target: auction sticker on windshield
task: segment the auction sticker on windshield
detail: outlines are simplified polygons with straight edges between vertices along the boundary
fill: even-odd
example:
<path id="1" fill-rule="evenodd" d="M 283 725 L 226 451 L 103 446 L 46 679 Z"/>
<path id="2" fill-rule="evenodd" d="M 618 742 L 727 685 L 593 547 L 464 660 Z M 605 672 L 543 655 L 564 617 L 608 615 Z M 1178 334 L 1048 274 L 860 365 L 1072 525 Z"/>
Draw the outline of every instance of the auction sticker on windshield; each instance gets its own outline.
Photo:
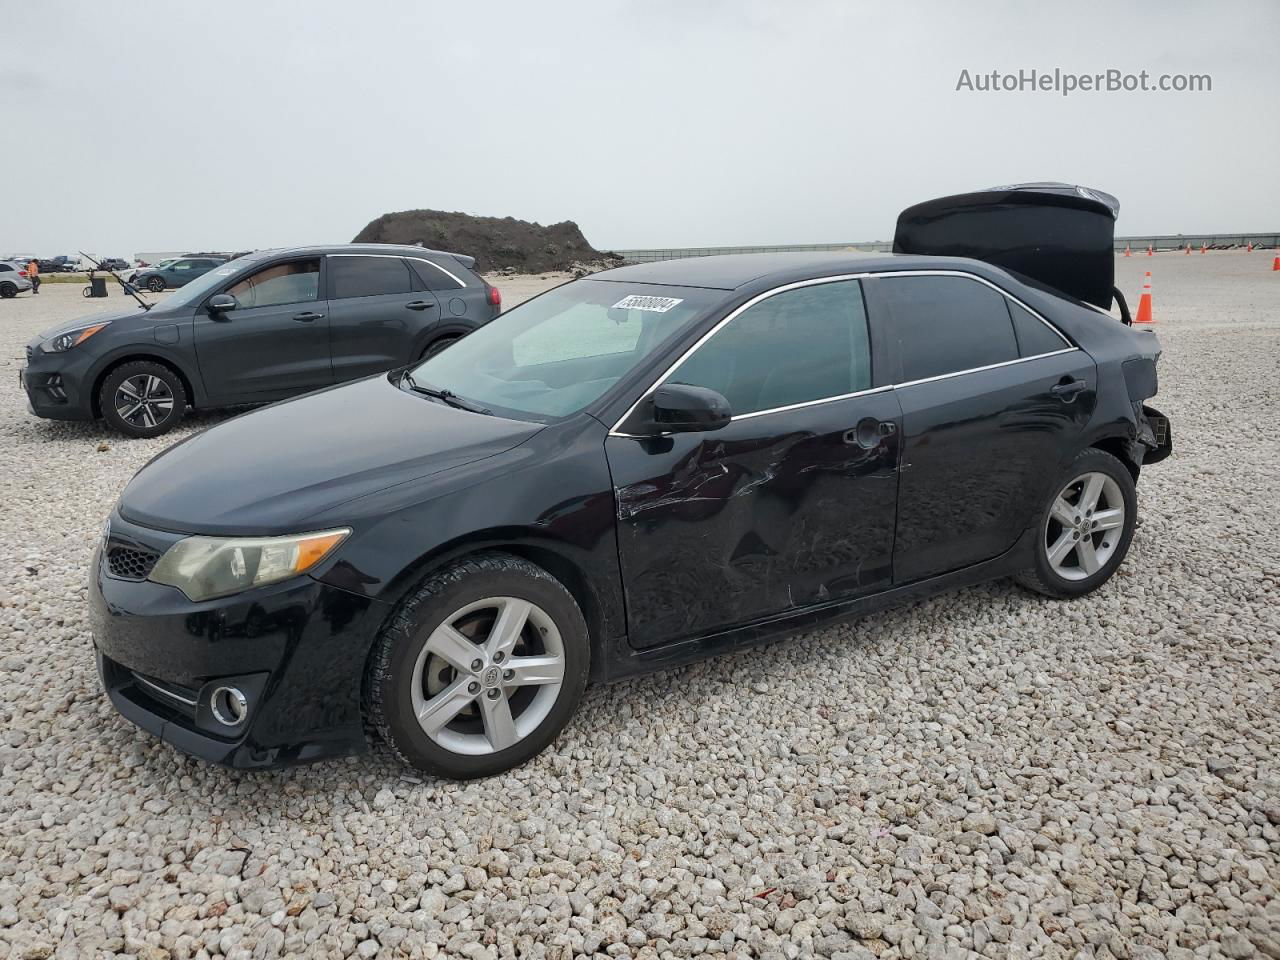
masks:
<path id="1" fill-rule="evenodd" d="M 682 302 L 682 298 L 676 298 L 656 296 L 634 295 L 629 295 L 613 305 L 612 309 L 627 309 L 663 313 L 668 311 Z"/>

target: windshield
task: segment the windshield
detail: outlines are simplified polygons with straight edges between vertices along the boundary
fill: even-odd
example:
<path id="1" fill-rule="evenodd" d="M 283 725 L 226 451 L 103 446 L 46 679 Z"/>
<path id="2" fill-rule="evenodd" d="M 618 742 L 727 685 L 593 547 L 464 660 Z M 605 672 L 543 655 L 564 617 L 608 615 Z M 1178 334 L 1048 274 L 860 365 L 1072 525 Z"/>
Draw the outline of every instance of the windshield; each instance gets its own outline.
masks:
<path id="1" fill-rule="evenodd" d="M 244 256 L 220 265 L 196 278 L 176 290 L 163 301 L 163 308 L 187 306 L 198 301 L 224 282 L 254 261 L 262 258 L 266 254 L 258 253 Z"/>
<path id="2" fill-rule="evenodd" d="M 410 371 L 412 380 L 420 386 L 443 389 L 502 414 L 546 420 L 568 416 L 592 403 L 692 320 L 725 297 L 725 291 L 584 279 L 568 283 L 510 310 Z"/>

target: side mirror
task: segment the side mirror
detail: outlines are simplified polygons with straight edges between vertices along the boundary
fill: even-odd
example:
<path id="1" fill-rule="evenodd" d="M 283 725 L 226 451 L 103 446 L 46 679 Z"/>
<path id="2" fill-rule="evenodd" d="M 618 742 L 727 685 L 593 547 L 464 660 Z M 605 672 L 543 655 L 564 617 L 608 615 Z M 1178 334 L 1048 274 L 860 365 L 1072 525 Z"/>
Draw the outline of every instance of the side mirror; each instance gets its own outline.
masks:
<path id="1" fill-rule="evenodd" d="M 723 428 L 731 421 L 732 413 L 727 399 L 719 393 L 708 388 L 676 383 L 668 383 L 656 388 L 650 399 L 652 404 L 650 422 L 646 425 L 651 433 L 675 433 L 713 431 Z"/>
<path id="2" fill-rule="evenodd" d="M 211 314 L 219 314 L 234 310 L 238 307 L 238 302 L 234 296 L 225 293 L 212 296 L 207 304 L 207 308 Z"/>

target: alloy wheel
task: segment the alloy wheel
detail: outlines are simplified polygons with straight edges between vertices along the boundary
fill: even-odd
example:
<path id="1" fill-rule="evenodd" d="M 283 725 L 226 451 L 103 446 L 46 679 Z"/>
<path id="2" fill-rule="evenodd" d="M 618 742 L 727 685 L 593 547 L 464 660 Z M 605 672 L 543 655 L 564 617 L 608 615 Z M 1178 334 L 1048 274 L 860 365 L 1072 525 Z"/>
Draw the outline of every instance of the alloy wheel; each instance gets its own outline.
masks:
<path id="1" fill-rule="evenodd" d="M 1100 472 L 1090 472 L 1076 478 L 1063 487 L 1052 503 L 1045 527 L 1043 542 L 1049 564 L 1054 573 L 1066 580 L 1077 581 L 1086 579 L 1105 567 L 1114 555 L 1121 541 L 1125 522 L 1125 504 L 1119 485 L 1112 477 Z"/>
<path id="2" fill-rule="evenodd" d="M 493 597 L 470 603 L 449 615 L 429 634 L 416 660 L 411 681 L 413 711 L 422 730 L 441 747 L 457 754 L 484 755 L 507 749 L 535 731 L 549 715 L 556 702 L 566 672 L 563 638 L 551 617 L 537 605 L 518 597 Z"/>
<path id="3" fill-rule="evenodd" d="M 115 410 L 122 420 L 136 427 L 151 428 L 165 421 L 172 413 L 174 406 L 174 396 L 168 384 L 162 378 L 149 374 L 142 374 L 126 378 L 117 388 L 115 398 Z"/>

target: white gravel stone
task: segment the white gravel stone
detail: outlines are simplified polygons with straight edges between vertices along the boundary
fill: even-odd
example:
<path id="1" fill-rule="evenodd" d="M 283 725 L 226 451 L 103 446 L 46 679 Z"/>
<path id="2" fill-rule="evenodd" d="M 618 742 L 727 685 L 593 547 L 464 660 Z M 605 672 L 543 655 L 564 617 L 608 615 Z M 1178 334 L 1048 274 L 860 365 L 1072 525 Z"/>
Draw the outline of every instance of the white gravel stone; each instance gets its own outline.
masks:
<path id="1" fill-rule="evenodd" d="M 46 284 L 41 294 L 0 304 L 0 956 L 279 957 L 630 957 L 1083 958 L 1280 957 L 1280 447 L 1275 438 L 1280 415 L 1280 283 L 1270 271 L 1270 252 L 1118 259 L 1121 287 L 1136 294 L 1142 269 L 1155 271 L 1157 329 L 1165 347 L 1157 405 L 1174 419 L 1175 456 L 1143 473 L 1139 526 L 1127 564 L 1110 584 L 1082 602 L 1053 603 L 996 582 L 732 656 L 588 691 L 577 718 L 543 756 L 507 775 L 461 785 L 411 777 L 385 754 L 254 776 L 201 764 L 131 727 L 98 691 L 85 612 L 86 566 L 104 516 L 133 472 L 163 447 L 228 416 L 204 412 L 159 441 L 127 441 L 95 425 L 44 422 L 27 415 L 15 378 L 26 339 L 59 321 L 127 302 L 82 300 L 76 286 Z M 534 291 L 540 281 L 500 278 L 508 304 Z"/>

